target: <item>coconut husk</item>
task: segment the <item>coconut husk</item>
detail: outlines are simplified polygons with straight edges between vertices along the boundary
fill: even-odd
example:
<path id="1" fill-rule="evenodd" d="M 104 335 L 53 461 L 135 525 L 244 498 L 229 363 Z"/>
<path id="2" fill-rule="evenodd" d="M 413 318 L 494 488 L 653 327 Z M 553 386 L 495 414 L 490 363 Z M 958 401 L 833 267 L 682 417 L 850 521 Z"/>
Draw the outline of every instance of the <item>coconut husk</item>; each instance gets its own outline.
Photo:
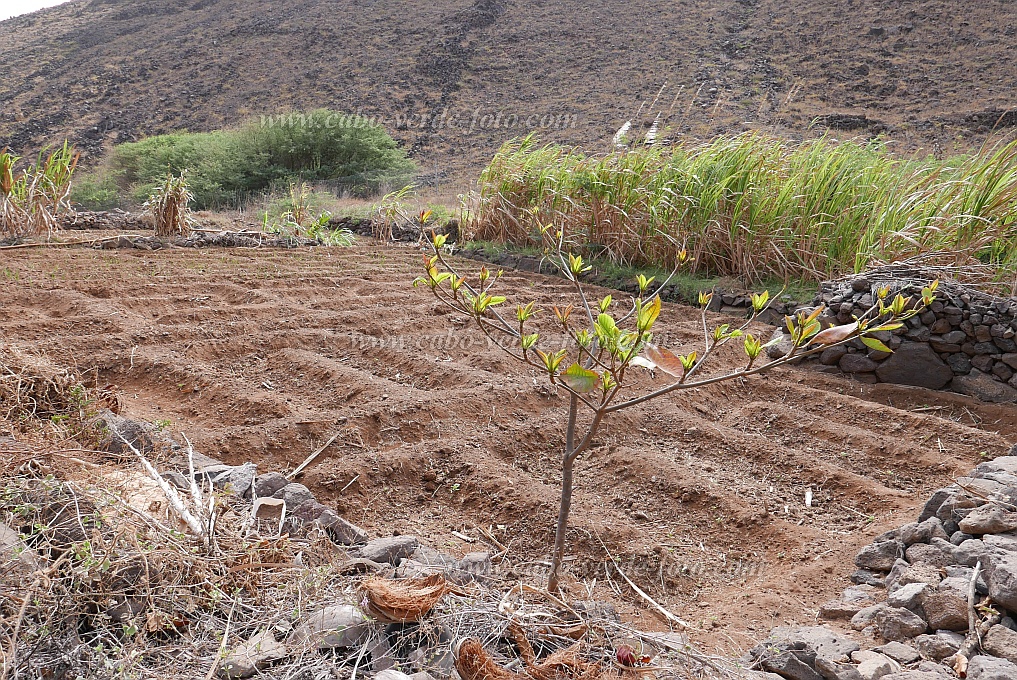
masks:
<path id="1" fill-rule="evenodd" d="M 366 602 L 366 608 L 369 613 L 380 621 L 388 623 L 407 623 L 420 621 L 437 603 L 446 594 L 454 590 L 442 574 L 435 574 L 424 578 L 400 580 L 373 578 L 364 582 L 361 586 Z"/>
<path id="2" fill-rule="evenodd" d="M 455 667 L 463 680 L 608 680 L 617 680 L 617 675 L 597 662 L 591 662 L 582 658 L 580 644 L 555 652 L 539 663 L 535 659 L 534 651 L 521 626 L 513 620 L 509 625 L 508 630 L 518 649 L 525 666 L 524 672 L 520 674 L 514 673 L 498 665 L 477 640 L 471 639 L 461 643 Z"/>
<path id="3" fill-rule="evenodd" d="M 608 673 L 601 663 L 585 661 L 580 654 L 580 645 L 576 644 L 569 648 L 556 651 L 541 662 L 526 668 L 526 673 L 535 680 L 599 680 L 613 674 Z"/>
<path id="4" fill-rule="evenodd" d="M 522 628 L 517 621 L 513 620 L 509 623 L 508 629 L 523 661 L 528 666 L 533 666 L 536 662 L 536 657 L 533 649 Z"/>
<path id="5" fill-rule="evenodd" d="M 456 669 L 462 680 L 523 680 L 524 676 L 512 672 L 498 665 L 484 648 L 479 640 L 470 638 L 460 644 L 455 664 Z"/>

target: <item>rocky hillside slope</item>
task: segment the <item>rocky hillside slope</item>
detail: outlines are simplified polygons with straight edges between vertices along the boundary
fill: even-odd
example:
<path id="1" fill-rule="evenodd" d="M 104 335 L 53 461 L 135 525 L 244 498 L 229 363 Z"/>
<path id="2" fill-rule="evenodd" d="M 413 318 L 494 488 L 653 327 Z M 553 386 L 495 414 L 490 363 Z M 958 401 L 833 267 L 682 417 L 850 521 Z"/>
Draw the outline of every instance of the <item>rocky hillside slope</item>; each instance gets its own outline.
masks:
<path id="1" fill-rule="evenodd" d="M 757 128 L 789 134 L 888 135 L 903 150 L 943 153 L 976 146 L 993 134 L 1013 132 L 1017 66 L 1008 48 L 1017 32 L 1017 13 L 1007 0 L 966 3 L 950 0 L 785 3 L 774 0 L 647 0 L 622 7 L 602 0 L 574 5 L 502 0 L 453 0 L 395 5 L 372 0 L 332 3 L 315 0 L 247 2 L 239 0 L 73 0 L 67 4 L 0 23 L 0 143 L 23 151 L 70 136 L 94 158 L 106 144 L 177 129 L 206 130 L 285 110 L 326 106 L 377 116 L 410 149 L 428 180 L 470 178 L 502 141 L 533 130 L 543 139 L 607 148 L 613 133 L 645 103 L 638 119 L 646 126 L 660 113 L 679 133 L 698 135 Z"/>

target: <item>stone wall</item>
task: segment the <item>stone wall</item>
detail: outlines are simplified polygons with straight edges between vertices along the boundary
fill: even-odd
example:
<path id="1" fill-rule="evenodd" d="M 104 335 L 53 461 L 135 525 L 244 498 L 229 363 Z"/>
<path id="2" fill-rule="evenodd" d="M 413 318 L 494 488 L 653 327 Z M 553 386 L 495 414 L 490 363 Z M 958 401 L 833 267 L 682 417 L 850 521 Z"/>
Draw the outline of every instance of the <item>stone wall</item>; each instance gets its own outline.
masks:
<path id="1" fill-rule="evenodd" d="M 743 659 L 749 668 L 767 673 L 748 677 L 794 680 L 946 680 L 965 676 L 969 680 L 1009 680 L 1017 677 L 1017 512 L 1012 511 L 1017 494 L 1017 445 L 1009 455 L 983 462 L 956 483 L 935 491 L 914 521 L 880 535 L 856 554 L 852 583 L 840 597 L 820 605 L 818 618 L 845 624 L 859 633 L 852 638 L 832 627 L 777 628 Z"/>
<path id="2" fill-rule="evenodd" d="M 943 284 L 937 292 L 937 300 L 923 313 L 910 319 L 902 329 L 874 334 L 894 352 L 890 354 L 869 349 L 859 340 L 823 351 L 817 358 L 821 370 L 846 373 L 863 382 L 885 382 L 920 386 L 932 389 L 948 389 L 992 402 L 1017 402 L 1017 298 L 1006 299 L 992 296 L 962 286 Z M 928 279 L 901 277 L 900 271 L 883 276 L 873 272 L 856 278 L 824 283 L 812 304 L 826 306 L 827 311 L 822 318 L 824 325 L 850 323 L 855 316 L 861 316 L 875 303 L 878 289 L 890 287 L 891 297 L 899 292 L 907 298 L 918 294 Z"/>

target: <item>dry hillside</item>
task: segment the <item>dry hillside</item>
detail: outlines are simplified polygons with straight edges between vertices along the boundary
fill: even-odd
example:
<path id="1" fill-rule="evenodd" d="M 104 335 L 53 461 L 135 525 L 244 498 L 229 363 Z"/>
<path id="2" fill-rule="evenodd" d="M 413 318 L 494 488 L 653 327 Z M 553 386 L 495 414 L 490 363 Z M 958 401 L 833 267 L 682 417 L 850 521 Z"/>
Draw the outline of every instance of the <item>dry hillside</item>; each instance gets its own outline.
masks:
<path id="1" fill-rule="evenodd" d="M 541 139 L 577 142 L 605 149 L 617 127 L 668 83 L 656 105 L 679 131 L 696 135 L 759 127 L 793 134 L 816 134 L 832 126 L 840 136 L 885 133 L 904 149 L 947 153 L 979 144 L 995 129 L 1011 134 L 1016 121 L 1017 61 L 1013 57 L 1017 5 L 1012 1 L 902 0 L 781 2 L 777 0 L 649 0 L 621 5 L 600 0 L 579 4 L 492 0 L 438 0 L 426 3 L 396 3 L 368 0 L 330 3 L 319 0 L 74 0 L 67 4 L 0 23 L 0 143 L 23 151 L 70 136 L 93 156 L 110 143 L 178 129 L 205 130 L 233 124 L 246 117 L 290 109 L 326 106 L 378 116 L 408 148 L 427 174 L 457 179 L 471 177 L 502 141 L 527 131 L 527 118 L 539 130 L 542 116 L 554 126 L 566 114 L 565 130 L 540 129 Z M 430 115 L 445 121 L 436 127 L 416 123 L 399 130 L 397 116 Z"/>

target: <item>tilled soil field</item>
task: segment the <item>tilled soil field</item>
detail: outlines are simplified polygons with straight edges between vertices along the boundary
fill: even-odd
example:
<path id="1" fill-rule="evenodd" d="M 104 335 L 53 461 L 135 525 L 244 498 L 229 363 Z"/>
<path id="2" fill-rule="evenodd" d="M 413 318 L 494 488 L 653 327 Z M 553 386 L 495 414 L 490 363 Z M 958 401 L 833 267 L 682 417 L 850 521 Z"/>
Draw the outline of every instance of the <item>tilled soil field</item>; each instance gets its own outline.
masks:
<path id="1" fill-rule="evenodd" d="M 508 549 L 499 574 L 538 582 L 548 551 L 558 494 L 557 451 L 564 432 L 565 398 L 487 344 L 482 335 L 446 311 L 424 290 L 410 287 L 421 256 L 412 248 L 363 245 L 352 248 L 113 251 L 38 249 L 4 252 L 0 261 L 0 338 L 83 371 L 94 370 L 99 384 L 115 384 L 124 397 L 124 414 L 187 434 L 198 449 L 231 463 L 256 462 L 261 472 L 292 469 L 335 434 L 340 435 L 301 479 L 323 501 L 376 535 L 413 532 L 438 548 L 460 554 L 485 548 L 484 529 Z M 625 619 L 649 629 L 663 625 L 606 564 L 602 539 L 628 575 L 657 600 L 694 625 L 693 640 L 717 652 L 738 652 L 764 636 L 773 625 L 814 622 L 819 605 L 844 589 L 855 552 L 877 534 L 911 520 L 932 489 L 950 482 L 985 457 L 1001 456 L 1017 437 L 1017 410 L 946 393 L 885 385 L 871 386 L 797 367 L 760 377 L 671 396 L 615 415 L 579 465 L 569 549 L 570 595 L 611 600 Z M 510 297 L 537 298 L 545 308 L 571 299 L 562 280 L 510 271 L 503 280 Z M 701 338 L 698 311 L 667 304 L 657 331 L 675 349 Z M 719 362 L 734 367 L 732 354 Z"/>

